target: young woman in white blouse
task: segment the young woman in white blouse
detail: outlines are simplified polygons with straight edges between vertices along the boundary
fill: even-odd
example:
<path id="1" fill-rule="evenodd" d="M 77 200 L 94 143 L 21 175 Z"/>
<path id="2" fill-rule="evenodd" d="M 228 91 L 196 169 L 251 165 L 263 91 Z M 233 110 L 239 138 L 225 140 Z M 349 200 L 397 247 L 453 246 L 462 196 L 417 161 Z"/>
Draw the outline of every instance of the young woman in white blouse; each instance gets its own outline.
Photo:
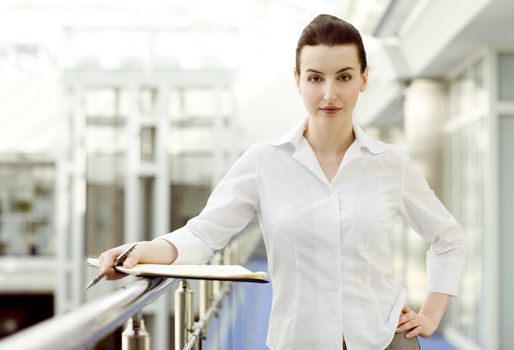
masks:
<path id="1" fill-rule="evenodd" d="M 279 139 L 254 145 L 245 152 L 216 187 L 202 212 L 180 229 L 149 242 L 141 242 L 123 265 L 130 267 L 137 263 L 202 264 L 217 250 L 221 249 L 257 215 L 266 246 L 273 289 L 273 298 L 267 344 L 273 350 L 348 349 L 352 350 L 419 349 L 417 335 L 428 337 L 435 331 L 446 309 L 450 296 L 457 295 L 464 264 L 465 239 L 461 227 L 438 200 L 408 156 L 400 149 L 368 137 L 351 117 L 359 95 L 365 90 L 368 80 L 366 55 L 360 34 L 351 24 L 330 15 L 319 15 L 305 28 L 298 42 L 294 74 L 298 91 L 302 95 L 308 116 L 299 126 Z M 420 312 L 415 312 L 405 305 L 406 292 L 403 286 L 391 277 L 392 263 L 387 239 L 396 215 L 401 215 L 432 246 L 427 253 L 428 293 Z M 114 259 L 126 246 L 120 246 L 100 255 L 100 269 L 112 280 L 123 276 L 112 269 Z"/>

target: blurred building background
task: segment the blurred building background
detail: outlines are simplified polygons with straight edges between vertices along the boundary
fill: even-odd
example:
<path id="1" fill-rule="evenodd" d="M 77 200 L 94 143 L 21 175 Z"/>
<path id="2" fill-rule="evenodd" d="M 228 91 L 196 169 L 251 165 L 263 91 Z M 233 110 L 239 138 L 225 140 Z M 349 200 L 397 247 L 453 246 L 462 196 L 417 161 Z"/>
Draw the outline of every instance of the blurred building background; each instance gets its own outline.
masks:
<path id="1" fill-rule="evenodd" d="M 509 0 L 335 0 L 313 1 L 273 0 L 123 1 L 3 0 L 0 9 L 0 338 L 44 319 L 71 310 L 82 303 L 119 287 L 123 282 L 103 283 L 86 295 L 82 288 L 96 272 L 85 268 L 84 260 L 122 242 L 149 239 L 177 228 L 201 210 L 212 188 L 234 161 L 250 144 L 278 136 L 295 126 L 306 114 L 294 85 L 293 73 L 295 45 L 303 27 L 318 13 L 330 13 L 350 21 L 365 35 L 370 77 L 367 91 L 362 95 L 354 117 L 370 135 L 405 148 L 424 173 L 431 186 L 463 226 L 469 239 L 469 254 L 460 298 L 454 298 L 440 330 L 447 342 L 459 349 L 514 349 L 513 305 L 514 187 L 510 180 L 514 170 L 514 3 Z M 418 309 L 426 294 L 425 252 L 429 246 L 400 220 L 391 236 L 395 274 L 407 287 L 410 303 Z M 170 299 L 162 297 L 145 311 L 156 349 L 169 342 Z"/>

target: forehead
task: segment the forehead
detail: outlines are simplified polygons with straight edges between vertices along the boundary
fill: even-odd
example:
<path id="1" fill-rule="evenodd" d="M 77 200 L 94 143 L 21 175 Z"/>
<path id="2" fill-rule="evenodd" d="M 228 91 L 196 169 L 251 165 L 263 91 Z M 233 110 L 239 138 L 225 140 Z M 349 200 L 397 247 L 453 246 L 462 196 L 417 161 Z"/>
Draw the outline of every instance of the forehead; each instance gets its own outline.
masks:
<path id="1" fill-rule="evenodd" d="M 308 69 L 314 69 L 323 72 L 336 72 L 345 67 L 351 67 L 358 71 L 359 67 L 359 60 L 357 47 L 351 43 L 347 45 L 342 45 L 328 46 L 324 45 L 308 46 L 303 46 L 300 57 L 300 70 L 304 71 Z"/>

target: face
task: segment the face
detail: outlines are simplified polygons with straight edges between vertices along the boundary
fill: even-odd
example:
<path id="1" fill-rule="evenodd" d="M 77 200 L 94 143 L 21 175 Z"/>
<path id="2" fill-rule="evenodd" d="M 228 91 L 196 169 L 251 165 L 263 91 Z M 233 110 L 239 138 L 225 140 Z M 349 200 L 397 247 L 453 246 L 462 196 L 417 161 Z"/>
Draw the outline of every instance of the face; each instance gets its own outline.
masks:
<path id="1" fill-rule="evenodd" d="M 349 118 L 350 120 L 360 92 L 365 90 L 367 83 L 367 68 L 362 74 L 361 72 L 357 49 L 355 45 L 349 44 L 330 47 L 324 45 L 310 46 L 303 46 L 300 57 L 300 72 L 295 72 L 296 84 L 299 92 L 302 96 L 306 109 L 310 116 L 314 118 L 333 119 Z"/>

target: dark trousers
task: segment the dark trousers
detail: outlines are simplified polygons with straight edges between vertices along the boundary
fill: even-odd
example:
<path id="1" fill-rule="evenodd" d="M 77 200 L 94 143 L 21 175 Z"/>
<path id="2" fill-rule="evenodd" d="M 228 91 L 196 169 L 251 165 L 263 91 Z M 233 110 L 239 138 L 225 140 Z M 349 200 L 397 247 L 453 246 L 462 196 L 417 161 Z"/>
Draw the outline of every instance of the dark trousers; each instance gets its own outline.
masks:
<path id="1" fill-rule="evenodd" d="M 417 337 L 411 338 L 405 338 L 405 332 L 400 333 L 395 333 L 394 337 L 392 341 L 385 350 L 420 350 L 420 345 Z M 347 350 L 346 344 L 343 341 L 343 350 Z"/>

